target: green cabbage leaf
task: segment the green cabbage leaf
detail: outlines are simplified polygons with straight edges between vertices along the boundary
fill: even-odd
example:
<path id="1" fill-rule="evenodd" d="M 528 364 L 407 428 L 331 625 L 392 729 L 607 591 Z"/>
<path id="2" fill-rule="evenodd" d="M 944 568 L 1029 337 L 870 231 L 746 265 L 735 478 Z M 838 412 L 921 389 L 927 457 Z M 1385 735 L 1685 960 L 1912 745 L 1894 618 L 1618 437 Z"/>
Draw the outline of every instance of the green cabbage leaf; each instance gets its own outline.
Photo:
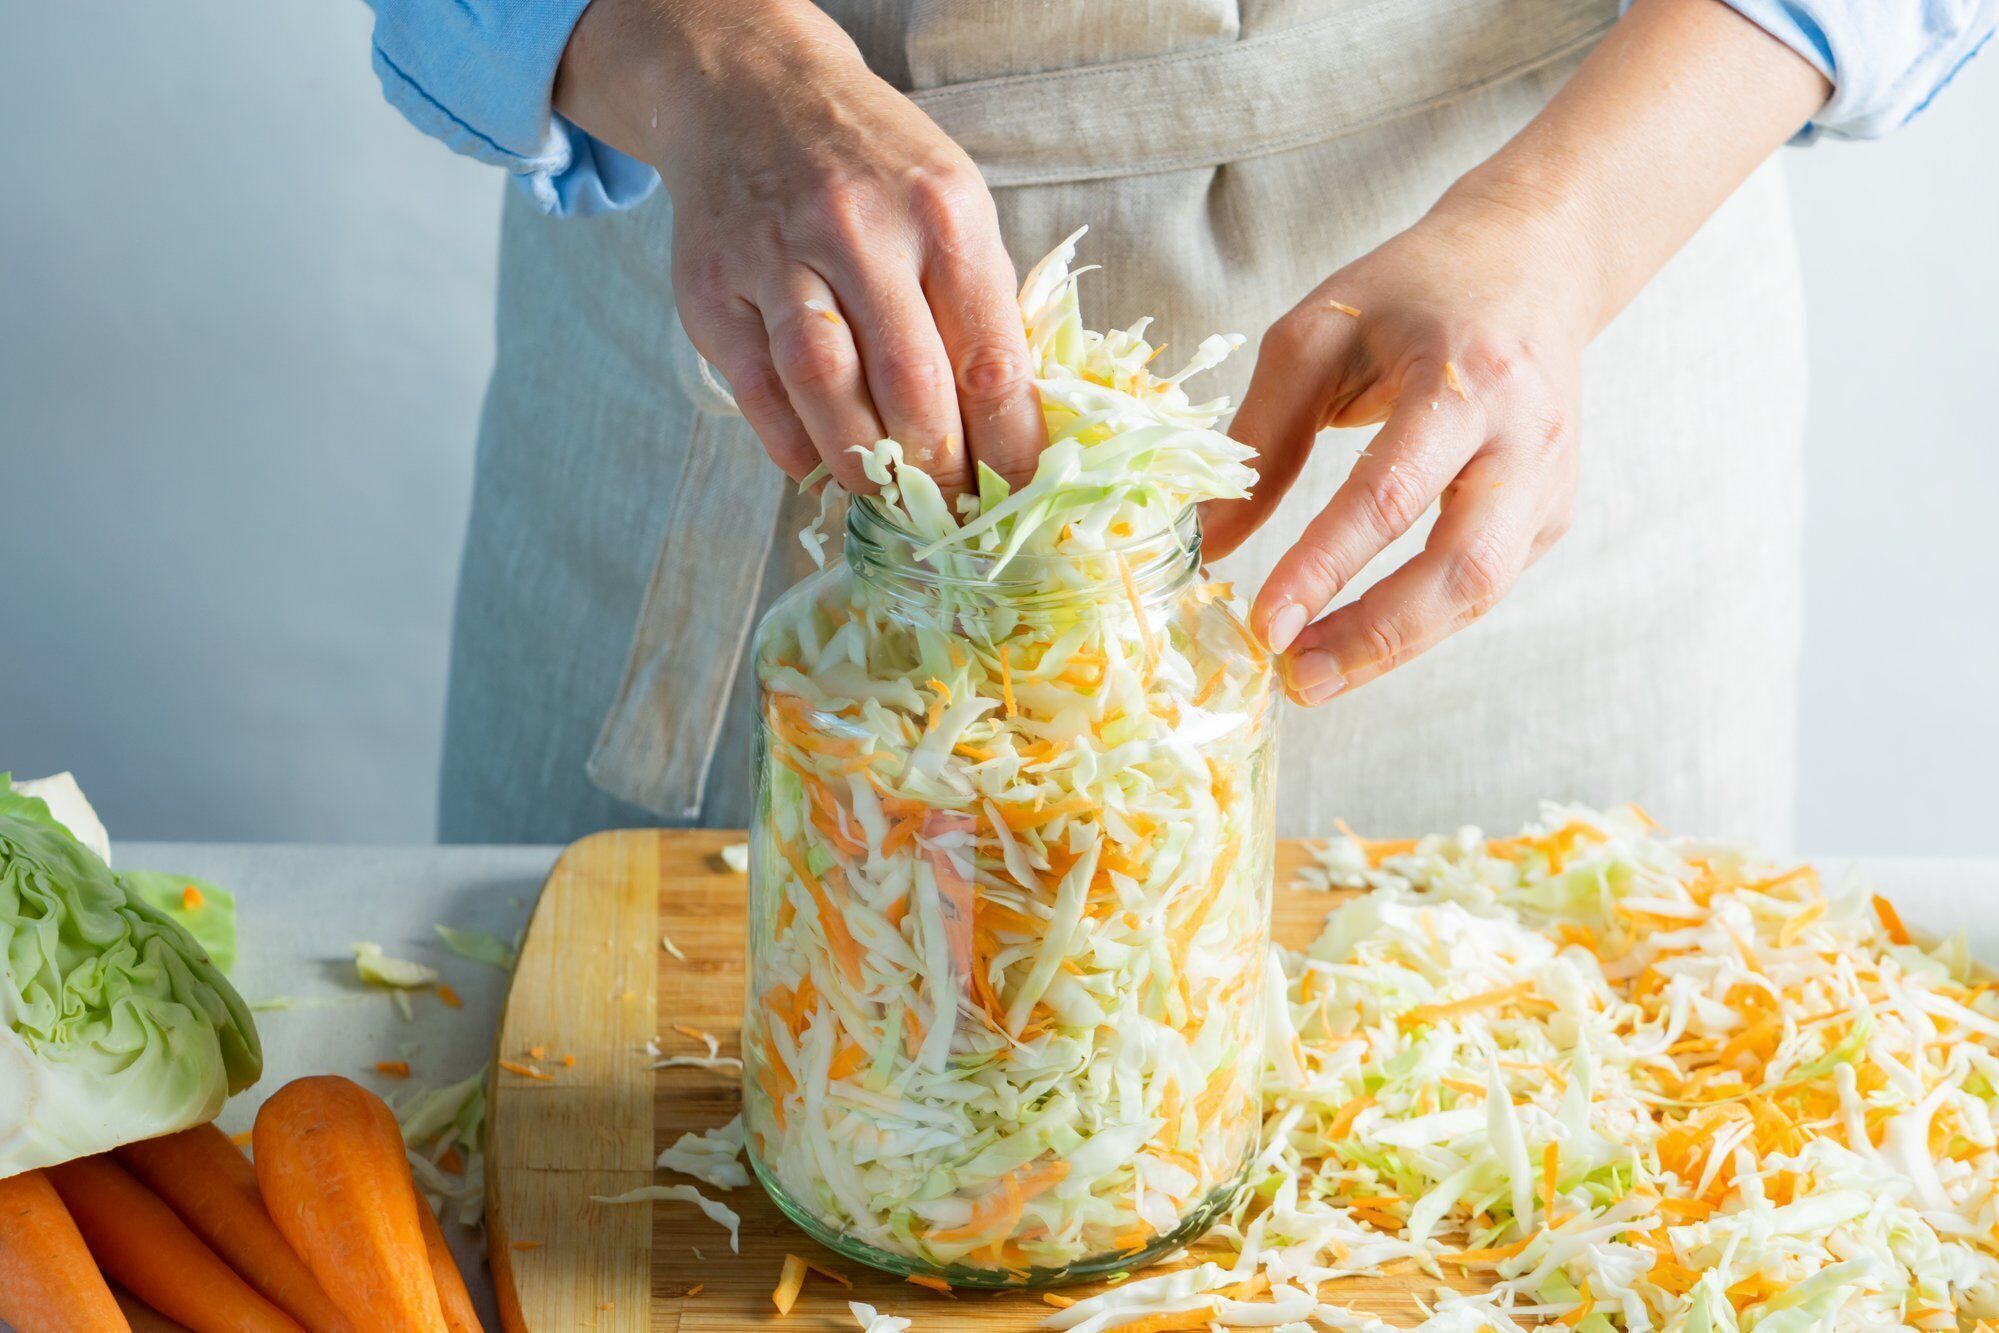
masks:
<path id="1" fill-rule="evenodd" d="M 258 1080 L 263 1058 L 250 1011 L 200 943 L 188 931 L 125 884 L 54 817 L 43 799 L 15 792 L 7 775 L 0 772 L 0 1178 L 208 1122 L 228 1097 Z"/>

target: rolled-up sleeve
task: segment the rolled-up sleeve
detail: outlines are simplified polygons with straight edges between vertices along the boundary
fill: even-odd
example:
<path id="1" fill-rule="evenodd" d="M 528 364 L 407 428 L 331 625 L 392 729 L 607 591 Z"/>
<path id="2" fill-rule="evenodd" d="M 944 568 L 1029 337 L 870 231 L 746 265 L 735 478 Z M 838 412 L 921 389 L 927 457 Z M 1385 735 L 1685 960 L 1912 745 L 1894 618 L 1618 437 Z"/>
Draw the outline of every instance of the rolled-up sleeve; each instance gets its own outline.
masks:
<path id="1" fill-rule="evenodd" d="M 570 35 L 588 0 L 371 0 L 375 15 L 372 62 L 388 100 L 419 128 L 458 152 L 507 169 L 540 209 L 559 215 L 600 213 L 625 208 L 647 197 L 658 184 L 657 174 L 646 164 L 588 135 L 552 109 L 551 98 L 556 71 Z"/>
<path id="2" fill-rule="evenodd" d="M 1876 138 L 1895 131 L 1919 114 L 1985 44 L 1999 21 L 1999 0 L 1724 0 L 1729 5 L 1815 65 L 1832 84 L 1833 94 L 1798 137 L 1805 143 L 1820 134 L 1853 139 Z"/>

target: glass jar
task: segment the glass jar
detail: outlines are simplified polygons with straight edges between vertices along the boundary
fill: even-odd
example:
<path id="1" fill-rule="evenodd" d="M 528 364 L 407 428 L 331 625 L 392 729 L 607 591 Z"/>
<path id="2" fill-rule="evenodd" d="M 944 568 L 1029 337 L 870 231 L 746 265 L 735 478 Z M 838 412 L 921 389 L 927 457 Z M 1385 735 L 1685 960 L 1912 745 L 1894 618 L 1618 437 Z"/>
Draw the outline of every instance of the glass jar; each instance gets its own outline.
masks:
<path id="1" fill-rule="evenodd" d="M 1157 539 L 1070 557 L 925 552 L 874 500 L 849 504 L 844 558 L 790 590 L 764 617 L 753 646 L 762 704 L 750 860 L 749 981 L 743 1042 L 749 1161 L 781 1209 L 825 1245 L 888 1271 L 976 1287 L 1033 1284 L 1135 1267 L 1200 1236 L 1236 1196 L 1258 1141 L 1264 987 L 1273 871 L 1272 704 L 1269 661 L 1218 585 L 1201 581 L 1198 522 L 1191 510 Z"/>

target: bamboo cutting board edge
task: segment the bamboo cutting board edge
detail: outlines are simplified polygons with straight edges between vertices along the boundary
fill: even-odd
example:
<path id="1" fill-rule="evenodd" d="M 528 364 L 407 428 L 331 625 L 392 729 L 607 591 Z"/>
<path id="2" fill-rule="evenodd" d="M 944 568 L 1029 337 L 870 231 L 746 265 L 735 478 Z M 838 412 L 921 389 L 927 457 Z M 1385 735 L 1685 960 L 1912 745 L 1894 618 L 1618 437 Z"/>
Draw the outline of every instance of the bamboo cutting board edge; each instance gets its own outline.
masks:
<path id="1" fill-rule="evenodd" d="M 915 1320 L 914 1332 L 1030 1328 L 1051 1311 L 1032 1293 L 960 1293 L 956 1300 L 928 1293 L 825 1251 L 783 1217 L 755 1183 L 732 1192 L 696 1186 L 742 1214 L 742 1253 L 730 1255 L 725 1232 L 689 1204 L 599 1206 L 589 1198 L 655 1183 L 697 1183 L 677 1175 L 655 1175 L 652 1158 L 681 1134 L 721 1125 L 740 1105 L 736 1075 L 691 1069 L 651 1072 L 642 1049 L 655 1034 L 668 1053 L 702 1054 L 700 1041 L 674 1032 L 674 1024 L 715 1032 L 725 1054 L 736 1055 L 742 1005 L 745 878 L 725 870 L 717 853 L 744 836 L 736 831 L 636 830 L 598 833 L 567 848 L 549 876 L 523 942 L 496 1044 L 496 1057 L 519 1064 L 537 1047 L 546 1082 L 495 1069 L 490 1091 L 487 1164 L 488 1242 L 503 1324 L 509 1331 L 593 1330 L 597 1333 L 706 1333 L 763 1326 L 778 1319 L 768 1297 L 786 1252 L 846 1274 L 854 1291 L 813 1276 L 784 1326 L 814 1332 L 856 1328 L 845 1302 L 855 1298 Z M 1279 843 L 1273 927 L 1280 942 L 1297 949 L 1313 940 L 1335 896 L 1285 888 L 1309 857 L 1307 842 Z M 1438 1280 L 1412 1273 L 1329 1285 L 1323 1295 L 1398 1324 L 1421 1320 L 1414 1296 L 1434 1292 Z M 665 952 L 661 934 L 672 937 L 686 959 Z"/>

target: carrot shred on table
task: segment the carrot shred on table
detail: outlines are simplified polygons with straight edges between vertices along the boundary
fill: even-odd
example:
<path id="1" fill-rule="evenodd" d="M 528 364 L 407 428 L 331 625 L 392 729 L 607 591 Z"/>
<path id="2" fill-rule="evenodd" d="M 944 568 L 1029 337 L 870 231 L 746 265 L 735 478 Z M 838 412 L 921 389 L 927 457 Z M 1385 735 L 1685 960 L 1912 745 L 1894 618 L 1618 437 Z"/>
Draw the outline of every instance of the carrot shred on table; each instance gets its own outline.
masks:
<path id="1" fill-rule="evenodd" d="M 854 1285 L 851 1279 L 839 1272 L 807 1259 L 806 1265 L 809 1270 L 833 1281 L 843 1287 L 851 1289 Z"/>
<path id="2" fill-rule="evenodd" d="M 1045 1292 L 1040 1294 L 1043 1302 L 1055 1308 L 1062 1309 L 1068 1308 L 1077 1303 L 1076 1298 L 1066 1296 L 1051 1292 Z"/>
<path id="3" fill-rule="evenodd" d="M 576 1057 L 572 1054 L 564 1054 L 561 1058 L 561 1064 L 566 1068 L 574 1067 L 576 1063 Z"/>
<path id="4" fill-rule="evenodd" d="M 501 1069 L 519 1076 L 541 1081 L 552 1081 L 552 1077 L 534 1066 L 508 1060 L 500 1060 L 496 1063 Z"/>
<path id="5" fill-rule="evenodd" d="M 374 1069 L 379 1073 L 390 1077 L 401 1078 L 410 1078 L 410 1066 L 406 1060 L 376 1062 Z"/>
<path id="6" fill-rule="evenodd" d="M 955 1292 L 947 1282 L 940 1278 L 928 1275 L 918 1274 L 908 1275 L 906 1281 L 911 1284 L 931 1290 L 947 1296 L 955 1298 Z"/>
<path id="7" fill-rule="evenodd" d="M 197 886 L 190 884 L 184 887 L 181 896 L 182 906 L 184 910 L 192 911 L 197 910 L 205 904 L 205 897 Z"/>
<path id="8" fill-rule="evenodd" d="M 462 1008 L 463 1001 L 453 988 L 446 984 L 439 983 L 435 988 L 438 998 L 447 1006 L 454 1009 Z"/>
<path id="9" fill-rule="evenodd" d="M 529 1058 L 537 1061 L 545 1058 L 546 1052 L 546 1046 L 538 1044 L 528 1047 L 526 1053 Z"/>
<path id="10" fill-rule="evenodd" d="M 787 1254 L 784 1258 L 780 1278 L 772 1294 L 773 1303 L 781 1315 L 789 1315 L 803 1286 L 807 1271 L 807 1263 L 797 1255 Z"/>
<path id="11" fill-rule="evenodd" d="M 697 1283 L 692 1286 L 683 1294 L 684 1298 L 691 1298 L 700 1295 L 705 1289 L 705 1284 Z"/>

